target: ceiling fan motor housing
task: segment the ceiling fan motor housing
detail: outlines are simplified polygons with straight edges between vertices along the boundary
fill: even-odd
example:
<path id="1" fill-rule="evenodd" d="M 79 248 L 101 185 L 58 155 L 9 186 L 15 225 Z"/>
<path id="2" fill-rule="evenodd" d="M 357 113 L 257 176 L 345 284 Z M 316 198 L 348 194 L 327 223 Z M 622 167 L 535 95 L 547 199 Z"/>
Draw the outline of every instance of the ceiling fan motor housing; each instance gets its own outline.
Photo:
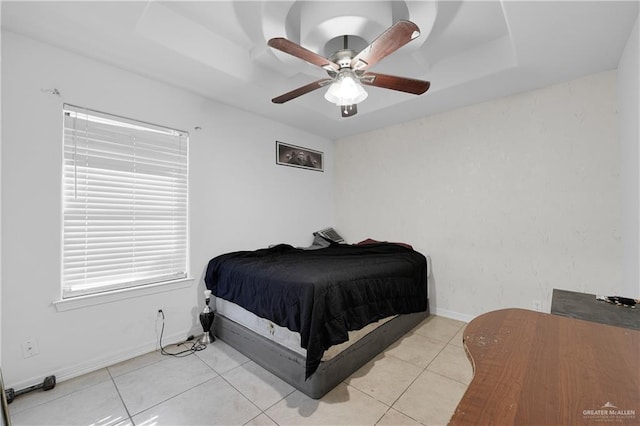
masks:
<path id="1" fill-rule="evenodd" d="M 351 49 L 343 49 L 336 52 L 328 58 L 332 62 L 336 63 L 341 68 L 349 68 L 352 60 L 356 55 L 356 52 Z"/>

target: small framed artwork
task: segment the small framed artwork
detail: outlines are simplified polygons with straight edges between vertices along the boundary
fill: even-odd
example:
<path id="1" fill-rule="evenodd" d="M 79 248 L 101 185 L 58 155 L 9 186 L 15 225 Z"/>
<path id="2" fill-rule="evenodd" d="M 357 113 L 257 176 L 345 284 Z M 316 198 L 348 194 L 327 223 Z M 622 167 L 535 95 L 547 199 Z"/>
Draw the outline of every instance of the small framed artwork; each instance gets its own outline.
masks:
<path id="1" fill-rule="evenodd" d="M 280 165 L 295 167 L 318 171 L 324 171 L 323 156 L 322 152 L 284 143 L 276 140 L 276 163 Z"/>

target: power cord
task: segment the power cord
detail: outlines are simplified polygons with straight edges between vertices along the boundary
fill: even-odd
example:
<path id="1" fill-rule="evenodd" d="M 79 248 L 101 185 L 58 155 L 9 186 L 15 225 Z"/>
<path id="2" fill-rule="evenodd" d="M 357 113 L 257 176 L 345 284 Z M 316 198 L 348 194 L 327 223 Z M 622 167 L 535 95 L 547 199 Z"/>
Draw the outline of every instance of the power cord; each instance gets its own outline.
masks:
<path id="1" fill-rule="evenodd" d="M 168 352 L 162 344 L 162 339 L 164 330 L 165 322 L 165 316 L 163 311 L 159 309 L 158 313 L 162 316 L 162 325 L 159 344 L 162 356 L 163 355 L 171 356 L 180 358 L 192 355 L 196 352 L 206 349 L 206 345 L 200 343 L 196 340 L 190 348 L 174 353 Z M 189 338 L 185 341 L 177 344 L 176 346 L 180 346 L 185 343 L 194 339 L 194 336 L 189 336 Z"/>

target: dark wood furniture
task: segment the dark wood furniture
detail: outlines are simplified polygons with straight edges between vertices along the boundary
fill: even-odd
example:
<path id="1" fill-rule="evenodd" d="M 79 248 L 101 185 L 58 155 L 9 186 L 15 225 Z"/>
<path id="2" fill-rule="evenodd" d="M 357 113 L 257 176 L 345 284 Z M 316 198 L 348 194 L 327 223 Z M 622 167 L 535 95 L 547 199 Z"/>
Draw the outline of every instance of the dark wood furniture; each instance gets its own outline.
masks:
<path id="1" fill-rule="evenodd" d="M 564 290 L 553 289 L 551 312 L 553 314 L 611 325 L 640 330 L 640 308 L 634 308 L 624 307 L 598 300 L 594 294 L 590 294 Z"/>
<path id="2" fill-rule="evenodd" d="M 474 377 L 450 421 L 450 425 L 562 425 L 585 424 L 640 424 L 640 332 L 634 330 L 520 309 L 505 309 L 481 315 L 468 323 L 463 336 L 464 345 L 474 370 Z"/>
<path id="3" fill-rule="evenodd" d="M 330 359 L 321 362 L 315 373 L 305 380 L 305 357 L 219 314 L 216 317 L 214 324 L 216 336 L 261 366 L 313 399 L 319 399 L 398 339 L 408 332 L 429 316 L 429 311 L 399 315 L 378 327 Z"/>

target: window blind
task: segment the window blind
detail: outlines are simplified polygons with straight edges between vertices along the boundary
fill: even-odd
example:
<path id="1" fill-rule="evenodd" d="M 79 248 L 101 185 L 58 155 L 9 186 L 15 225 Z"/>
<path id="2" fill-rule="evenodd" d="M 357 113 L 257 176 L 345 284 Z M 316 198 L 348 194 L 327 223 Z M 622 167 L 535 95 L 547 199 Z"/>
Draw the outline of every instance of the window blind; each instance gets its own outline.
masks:
<path id="1" fill-rule="evenodd" d="M 65 104 L 64 111 L 63 219 L 62 295 L 66 298 L 178 279 L 187 277 L 188 193 L 188 133 Z"/>

